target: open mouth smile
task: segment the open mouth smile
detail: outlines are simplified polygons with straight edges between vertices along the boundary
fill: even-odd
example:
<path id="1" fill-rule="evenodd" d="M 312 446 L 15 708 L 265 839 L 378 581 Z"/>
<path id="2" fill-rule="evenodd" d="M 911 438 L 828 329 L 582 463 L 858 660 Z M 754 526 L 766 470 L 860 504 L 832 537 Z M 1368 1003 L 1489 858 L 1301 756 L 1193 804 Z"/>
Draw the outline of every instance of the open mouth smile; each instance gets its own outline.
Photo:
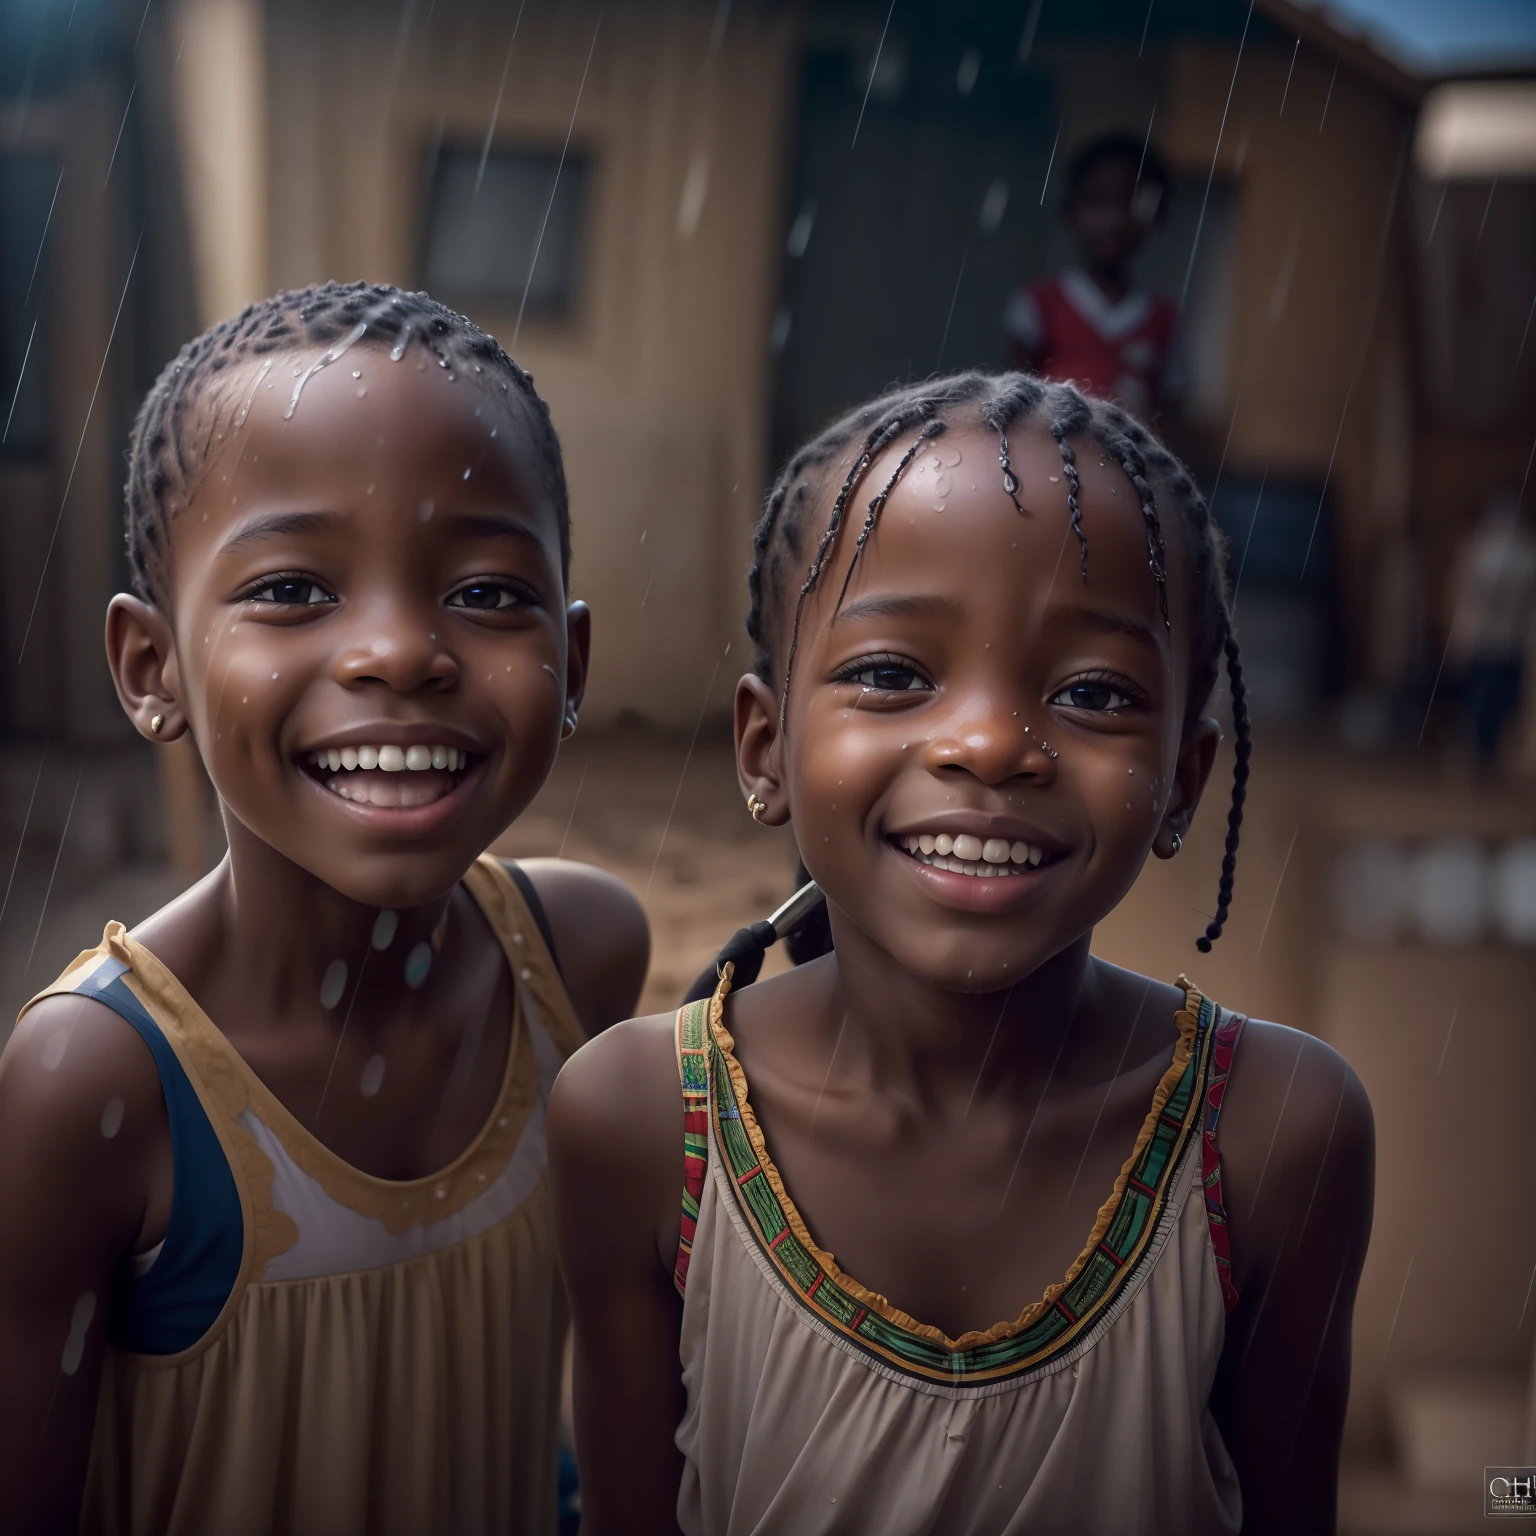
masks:
<path id="1" fill-rule="evenodd" d="M 890 839 L 894 846 L 916 861 L 930 867 L 977 878 L 995 878 L 1022 875 L 1057 861 L 1060 856 L 1029 842 L 999 838 L 984 839 L 971 834 L 901 834 Z"/>
<path id="2" fill-rule="evenodd" d="M 327 791 L 356 804 L 385 809 L 413 810 L 430 805 L 452 794 L 479 758 L 468 752 L 452 746 L 380 744 L 321 749 L 303 753 L 300 766 Z"/>

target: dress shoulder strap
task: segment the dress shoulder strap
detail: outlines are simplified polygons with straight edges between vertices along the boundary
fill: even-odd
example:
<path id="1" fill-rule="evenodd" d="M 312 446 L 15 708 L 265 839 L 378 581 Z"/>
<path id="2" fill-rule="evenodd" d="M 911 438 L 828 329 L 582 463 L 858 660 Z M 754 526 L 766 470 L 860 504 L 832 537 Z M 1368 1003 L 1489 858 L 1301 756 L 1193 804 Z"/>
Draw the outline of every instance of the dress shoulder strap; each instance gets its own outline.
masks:
<path id="1" fill-rule="evenodd" d="M 687 1275 L 708 1165 L 709 1145 L 708 1123 L 710 1094 L 709 1011 L 713 1001 L 707 997 L 678 1010 L 676 1035 L 678 1068 L 684 1109 L 684 1181 L 679 1242 L 674 1271 L 674 1284 L 679 1294 L 685 1294 Z"/>
<path id="2" fill-rule="evenodd" d="M 1204 1006 L 1212 1011 L 1208 1027 L 1213 1032 L 1205 1087 L 1201 1144 L 1202 1174 L 1207 1220 L 1226 1311 L 1230 1313 L 1241 1299 L 1232 1279 L 1230 1231 L 1224 1204 L 1217 1132 L 1227 1078 L 1247 1017 L 1224 1009 L 1208 1001 Z"/>

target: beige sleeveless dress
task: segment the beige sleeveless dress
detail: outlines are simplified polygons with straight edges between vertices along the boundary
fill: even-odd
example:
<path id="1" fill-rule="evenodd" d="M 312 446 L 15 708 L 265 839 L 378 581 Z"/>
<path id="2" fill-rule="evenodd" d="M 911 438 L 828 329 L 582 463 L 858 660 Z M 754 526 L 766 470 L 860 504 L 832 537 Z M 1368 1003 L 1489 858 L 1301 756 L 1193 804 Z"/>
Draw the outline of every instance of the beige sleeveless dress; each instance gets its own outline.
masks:
<path id="1" fill-rule="evenodd" d="M 747 1098 L 747 1085 L 721 1014 L 729 973 L 714 998 L 679 1012 L 678 1044 L 685 1113 L 686 1190 L 676 1281 L 684 1300 L 680 1353 L 688 1406 L 675 1438 L 685 1460 L 677 1513 L 684 1536 L 805 1536 L 851 1531 L 889 1536 L 1067 1536 L 1216 1536 L 1241 1529 L 1241 1497 L 1234 1469 L 1207 1407 L 1233 1293 L 1214 1136 L 1223 1087 L 1244 1019 L 1219 1009 L 1187 984 L 1176 1049 L 1131 1154 L 1069 1274 L 1013 1321 L 951 1340 L 858 1284 L 815 1244 L 776 1171 Z"/>
<path id="2" fill-rule="evenodd" d="M 170 1121 L 176 1184 L 167 1238 L 115 1284 L 80 1530 L 102 1536 L 466 1536 L 555 1530 L 559 1373 L 568 1312 L 556 1264 L 546 1170 L 544 1105 L 556 1072 L 584 1038 L 537 921 L 503 865 L 486 855 L 463 881 L 502 946 L 514 978 L 515 1010 L 502 1086 L 490 1115 L 462 1155 L 433 1175 L 406 1182 L 379 1179 L 344 1162 L 278 1101 L 171 973 L 116 923 L 44 993 L 80 992 L 113 1007 L 142 1035 L 157 1060 Z"/>

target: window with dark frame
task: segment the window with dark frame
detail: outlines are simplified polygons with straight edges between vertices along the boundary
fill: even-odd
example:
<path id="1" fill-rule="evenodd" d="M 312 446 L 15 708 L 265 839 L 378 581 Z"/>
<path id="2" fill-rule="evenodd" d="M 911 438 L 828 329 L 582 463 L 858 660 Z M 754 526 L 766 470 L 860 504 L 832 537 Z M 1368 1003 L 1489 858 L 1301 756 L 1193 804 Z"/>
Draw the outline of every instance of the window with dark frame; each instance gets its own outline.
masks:
<path id="1" fill-rule="evenodd" d="M 497 309 L 543 320 L 570 321 L 576 311 L 584 249 L 590 162 L 586 153 L 509 145 L 489 147 L 448 142 L 439 146 L 429 165 L 423 284 L 434 297 L 458 307 Z"/>

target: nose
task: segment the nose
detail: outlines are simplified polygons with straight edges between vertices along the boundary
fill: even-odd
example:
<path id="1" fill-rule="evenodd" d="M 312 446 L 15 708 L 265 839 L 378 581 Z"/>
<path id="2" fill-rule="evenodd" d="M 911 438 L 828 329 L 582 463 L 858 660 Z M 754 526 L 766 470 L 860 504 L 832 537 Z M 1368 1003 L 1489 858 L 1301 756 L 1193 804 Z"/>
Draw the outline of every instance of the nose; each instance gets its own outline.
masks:
<path id="1" fill-rule="evenodd" d="M 357 688 L 377 683 L 401 695 L 422 690 L 441 692 L 452 690 L 459 681 L 460 666 L 440 637 L 443 632 L 442 616 L 436 611 L 394 602 L 381 602 L 358 609 L 354 629 L 338 653 L 335 665 L 336 680 L 346 687 Z"/>
<path id="2" fill-rule="evenodd" d="M 1026 719 L 1026 712 L 997 701 L 972 699 L 955 712 L 947 729 L 940 727 L 930 742 L 927 756 L 934 770 L 949 773 L 963 772 L 986 784 L 995 785 L 1020 777 L 1041 783 L 1053 776 L 1055 759 L 1036 722 Z"/>

